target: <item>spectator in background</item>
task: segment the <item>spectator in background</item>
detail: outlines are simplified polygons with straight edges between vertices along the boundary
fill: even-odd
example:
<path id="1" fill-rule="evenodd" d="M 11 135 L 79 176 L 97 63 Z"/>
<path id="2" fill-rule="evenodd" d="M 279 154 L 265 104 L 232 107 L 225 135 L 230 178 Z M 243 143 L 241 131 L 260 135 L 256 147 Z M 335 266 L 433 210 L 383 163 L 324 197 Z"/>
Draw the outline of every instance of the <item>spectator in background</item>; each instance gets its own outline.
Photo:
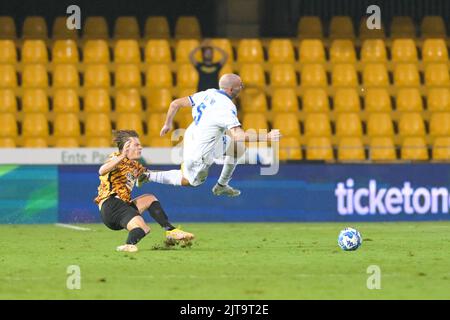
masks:
<path id="1" fill-rule="evenodd" d="M 218 83 L 219 73 L 221 69 L 226 62 L 228 58 L 227 52 L 222 49 L 218 47 L 212 46 L 208 40 L 204 40 L 200 46 L 191 51 L 189 57 L 191 62 L 196 69 L 199 75 L 198 92 L 206 90 L 212 88 L 216 88 Z M 214 54 L 214 50 L 216 50 L 222 55 L 221 60 L 215 63 L 213 61 Z M 195 59 L 195 55 L 200 49 L 202 53 L 202 61 L 198 61 Z"/>

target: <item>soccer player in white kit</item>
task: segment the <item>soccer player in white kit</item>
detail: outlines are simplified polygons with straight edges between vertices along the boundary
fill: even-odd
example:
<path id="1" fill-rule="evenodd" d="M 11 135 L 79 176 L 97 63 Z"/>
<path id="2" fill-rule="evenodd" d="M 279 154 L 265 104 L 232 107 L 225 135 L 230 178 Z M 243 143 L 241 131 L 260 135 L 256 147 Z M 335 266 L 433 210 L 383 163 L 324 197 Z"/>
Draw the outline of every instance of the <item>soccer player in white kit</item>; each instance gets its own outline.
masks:
<path id="1" fill-rule="evenodd" d="M 221 155 L 226 154 L 222 171 L 217 183 L 211 191 L 216 195 L 225 195 L 234 197 L 240 195 L 240 191 L 228 185 L 239 159 L 245 153 L 244 142 L 269 141 L 277 141 L 281 136 L 279 130 L 273 130 L 267 134 L 253 134 L 244 132 L 238 119 L 236 107 L 232 100 L 237 97 L 243 88 L 243 84 L 239 76 L 235 74 L 224 74 L 219 81 L 220 90 L 210 89 L 196 93 L 190 96 L 177 99 L 170 104 L 165 123 L 160 133 L 161 137 L 173 129 L 173 120 L 178 110 L 182 107 L 192 107 L 193 121 L 187 129 L 184 136 L 183 155 L 183 163 L 180 170 L 158 171 L 148 171 L 139 179 L 141 184 L 146 181 L 150 181 L 165 184 L 189 186 L 198 186 L 206 180 L 209 168 L 217 157 L 217 150 L 221 150 Z M 227 153 L 232 150 L 232 155 Z M 227 138 L 227 132 L 231 139 Z M 229 149 L 232 145 L 235 148 Z"/>

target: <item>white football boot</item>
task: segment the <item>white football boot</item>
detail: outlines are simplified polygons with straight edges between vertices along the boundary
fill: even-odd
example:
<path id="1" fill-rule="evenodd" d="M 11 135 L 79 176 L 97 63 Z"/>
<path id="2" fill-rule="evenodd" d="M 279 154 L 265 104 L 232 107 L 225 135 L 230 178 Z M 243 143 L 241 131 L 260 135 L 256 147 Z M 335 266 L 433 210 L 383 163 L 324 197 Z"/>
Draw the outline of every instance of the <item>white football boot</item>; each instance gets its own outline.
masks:
<path id="1" fill-rule="evenodd" d="M 116 249 L 116 251 L 127 252 L 137 252 L 138 250 L 137 246 L 130 244 L 126 244 L 124 245 L 118 246 Z"/>
<path id="2" fill-rule="evenodd" d="M 213 194 L 217 196 L 224 195 L 231 197 L 235 197 L 240 195 L 241 193 L 241 191 L 237 189 L 235 189 L 228 185 L 222 186 L 217 183 L 216 184 L 212 190 Z"/>

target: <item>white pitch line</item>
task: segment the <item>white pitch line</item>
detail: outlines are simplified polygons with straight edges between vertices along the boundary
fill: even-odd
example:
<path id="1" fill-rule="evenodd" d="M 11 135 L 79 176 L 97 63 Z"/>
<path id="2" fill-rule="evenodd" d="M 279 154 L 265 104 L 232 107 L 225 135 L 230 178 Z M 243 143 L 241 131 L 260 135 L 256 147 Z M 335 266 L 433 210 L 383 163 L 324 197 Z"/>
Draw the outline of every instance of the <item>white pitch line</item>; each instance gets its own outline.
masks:
<path id="1" fill-rule="evenodd" d="M 67 228 L 75 230 L 84 231 L 91 231 L 91 229 L 89 228 L 87 228 L 75 226 L 68 224 L 59 223 L 55 223 L 55 226 Z"/>

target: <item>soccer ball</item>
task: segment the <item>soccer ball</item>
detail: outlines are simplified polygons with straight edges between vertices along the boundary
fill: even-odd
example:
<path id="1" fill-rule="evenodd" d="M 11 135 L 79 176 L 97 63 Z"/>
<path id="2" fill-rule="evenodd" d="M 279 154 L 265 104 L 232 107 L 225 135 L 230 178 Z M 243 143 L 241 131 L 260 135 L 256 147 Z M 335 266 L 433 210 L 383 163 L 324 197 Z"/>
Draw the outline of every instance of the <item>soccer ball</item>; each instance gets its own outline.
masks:
<path id="1" fill-rule="evenodd" d="M 362 237 L 360 233 L 356 229 L 348 227 L 348 228 L 343 229 L 340 233 L 338 237 L 338 244 L 341 249 L 345 251 L 353 251 L 357 249 L 361 246 L 362 242 Z"/>

